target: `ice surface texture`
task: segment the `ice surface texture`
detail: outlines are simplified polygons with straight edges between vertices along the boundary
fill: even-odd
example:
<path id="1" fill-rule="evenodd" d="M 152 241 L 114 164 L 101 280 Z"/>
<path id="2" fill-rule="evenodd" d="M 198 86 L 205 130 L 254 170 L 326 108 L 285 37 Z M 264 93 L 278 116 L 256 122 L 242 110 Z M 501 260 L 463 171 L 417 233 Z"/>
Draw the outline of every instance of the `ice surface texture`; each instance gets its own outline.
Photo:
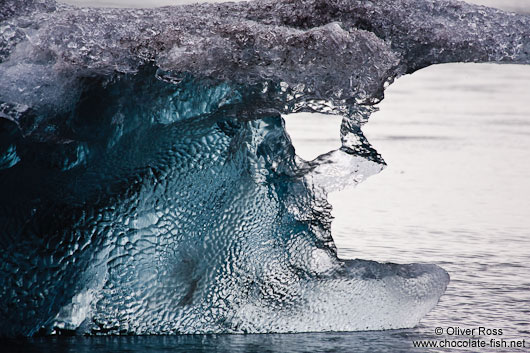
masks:
<path id="1" fill-rule="evenodd" d="M 396 265 L 357 260 L 338 260 L 330 231 L 330 206 L 326 200 L 327 193 L 359 182 L 382 169 L 384 162 L 363 136 L 360 128 L 383 95 L 384 87 L 396 77 L 435 63 L 458 61 L 529 63 L 530 18 L 453 1 L 402 0 L 358 1 L 264 1 L 244 3 L 207 4 L 151 9 L 100 9 L 71 7 L 48 0 L 4 0 L 0 5 L 0 197 L 0 335 L 29 335 L 70 330 L 95 334 L 153 334 L 223 332 L 285 332 L 403 328 L 415 325 L 437 302 L 448 282 L 448 273 L 433 265 Z M 297 157 L 284 128 L 281 113 L 312 111 L 344 115 L 341 131 L 342 147 L 308 162 Z"/>

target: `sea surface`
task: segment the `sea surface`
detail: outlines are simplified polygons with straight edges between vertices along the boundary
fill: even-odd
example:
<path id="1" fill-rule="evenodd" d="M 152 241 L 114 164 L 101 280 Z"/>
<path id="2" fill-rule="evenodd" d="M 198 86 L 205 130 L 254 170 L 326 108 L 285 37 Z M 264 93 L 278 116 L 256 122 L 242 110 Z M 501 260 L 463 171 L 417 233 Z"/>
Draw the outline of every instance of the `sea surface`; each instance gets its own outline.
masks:
<path id="1" fill-rule="evenodd" d="M 438 306 L 414 329 L 370 334 L 370 345 L 374 351 L 412 350 L 411 341 L 434 334 L 437 327 L 444 328 L 444 334 L 437 338 L 452 340 L 473 337 L 446 335 L 448 327 L 502 329 L 504 340 L 526 340 L 526 352 L 530 349 L 530 107 L 527 103 L 530 96 L 530 67 L 511 65 L 477 64 L 450 64 L 431 67 L 397 80 L 386 92 L 386 98 L 363 130 L 370 141 L 389 164 L 385 170 L 354 189 L 329 195 L 335 219 L 331 228 L 341 258 L 358 258 L 397 263 L 434 263 L 449 271 L 451 281 Z M 298 114 L 286 117 L 286 124 L 298 154 L 309 160 L 324 150 L 336 148 L 340 118 L 326 125 L 326 116 Z M 490 340 L 496 336 L 475 334 L 475 338 Z M 497 348 L 467 351 L 504 351 Z M 392 349 L 381 348 L 391 341 Z"/>
<path id="2" fill-rule="evenodd" d="M 451 281 L 438 306 L 424 318 L 416 328 L 401 330 L 343 333 L 322 333 L 247 335 L 193 335 L 154 337 L 48 337 L 7 342 L 0 351 L 29 352 L 344 352 L 525 352 L 530 350 L 530 107 L 530 67 L 510 65 L 451 64 L 431 67 L 397 80 L 386 92 L 386 98 L 363 130 L 371 142 L 387 161 L 388 167 L 356 188 L 329 195 L 334 208 L 333 234 L 340 257 L 368 259 L 383 262 L 409 263 L 418 262 L 438 264 L 449 272 Z M 297 114 L 285 117 L 288 131 L 298 154 L 309 160 L 338 146 L 340 118 L 320 115 Z M 414 348 L 414 342 L 420 340 L 459 342 L 481 340 L 491 345 L 491 340 L 524 341 L 526 348 Z M 529 11 L 530 0 L 501 1 L 475 0 L 488 5 L 500 5 L 512 10 Z M 484 334 L 453 334 L 462 330 L 480 328 L 502 330 L 502 335 Z M 436 328 L 442 328 L 442 335 L 437 335 Z"/>

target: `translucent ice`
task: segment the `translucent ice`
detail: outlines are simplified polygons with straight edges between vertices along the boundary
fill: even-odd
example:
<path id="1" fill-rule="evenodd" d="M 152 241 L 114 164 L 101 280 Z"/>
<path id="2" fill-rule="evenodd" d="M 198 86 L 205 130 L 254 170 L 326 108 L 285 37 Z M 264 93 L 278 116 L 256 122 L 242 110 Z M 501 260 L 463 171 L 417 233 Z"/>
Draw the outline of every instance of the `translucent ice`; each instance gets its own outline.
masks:
<path id="1" fill-rule="evenodd" d="M 530 18 L 453 1 L 405 0 L 298 0 L 194 5 L 148 9 L 108 9 L 78 8 L 45 0 L 5 0 L 0 6 L 0 254 L 0 335 L 23 335 L 69 330 L 97 334 L 142 334 L 224 332 L 298 332 L 303 331 L 384 329 L 414 326 L 437 302 L 448 282 L 448 273 L 433 265 L 400 265 L 338 260 L 330 231 L 330 206 L 326 200 L 327 193 L 359 182 L 382 169 L 384 162 L 360 130 L 393 78 L 432 64 L 455 61 L 529 62 Z M 311 111 L 344 115 L 341 131 L 342 147 L 308 163 L 295 155 L 280 114 L 300 111 Z"/>

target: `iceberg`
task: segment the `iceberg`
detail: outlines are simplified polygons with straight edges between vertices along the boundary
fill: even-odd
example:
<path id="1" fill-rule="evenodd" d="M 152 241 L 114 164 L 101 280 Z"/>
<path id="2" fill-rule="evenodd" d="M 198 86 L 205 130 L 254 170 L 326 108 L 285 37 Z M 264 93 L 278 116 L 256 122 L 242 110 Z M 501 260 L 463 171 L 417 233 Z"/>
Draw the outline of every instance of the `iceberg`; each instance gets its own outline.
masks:
<path id="1" fill-rule="evenodd" d="M 81 8 L 49 0 L 4 0 L 0 7 L 0 282 L 0 336 L 13 336 L 73 332 L 83 334 L 253 333 L 373 330 L 413 327 L 438 301 L 450 280 L 446 271 L 432 264 L 403 265 L 339 259 L 330 233 L 331 207 L 326 198 L 329 192 L 353 186 L 384 169 L 384 161 L 360 130 L 395 78 L 433 64 L 452 62 L 530 63 L 530 17 L 449 0 L 273 0 L 233 3 L 200 4 L 149 9 Z M 282 115 L 295 112 L 316 112 L 342 115 L 341 148 L 307 162 L 297 156 L 285 129 Z"/>

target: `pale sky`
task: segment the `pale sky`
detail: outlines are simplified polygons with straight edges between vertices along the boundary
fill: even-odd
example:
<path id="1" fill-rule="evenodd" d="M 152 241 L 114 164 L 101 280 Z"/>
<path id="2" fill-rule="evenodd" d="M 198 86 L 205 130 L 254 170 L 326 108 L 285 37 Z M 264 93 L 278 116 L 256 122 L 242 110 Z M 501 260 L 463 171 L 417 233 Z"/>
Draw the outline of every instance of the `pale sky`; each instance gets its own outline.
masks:
<path id="1" fill-rule="evenodd" d="M 226 2 L 226 0 L 206 0 L 202 1 L 192 0 L 60 0 L 63 2 L 84 6 L 101 6 L 124 7 L 152 7 L 170 5 L 175 5 L 202 2 Z M 525 10 L 530 11 L 530 0 L 467 0 L 467 2 L 501 8 L 507 10 Z"/>

